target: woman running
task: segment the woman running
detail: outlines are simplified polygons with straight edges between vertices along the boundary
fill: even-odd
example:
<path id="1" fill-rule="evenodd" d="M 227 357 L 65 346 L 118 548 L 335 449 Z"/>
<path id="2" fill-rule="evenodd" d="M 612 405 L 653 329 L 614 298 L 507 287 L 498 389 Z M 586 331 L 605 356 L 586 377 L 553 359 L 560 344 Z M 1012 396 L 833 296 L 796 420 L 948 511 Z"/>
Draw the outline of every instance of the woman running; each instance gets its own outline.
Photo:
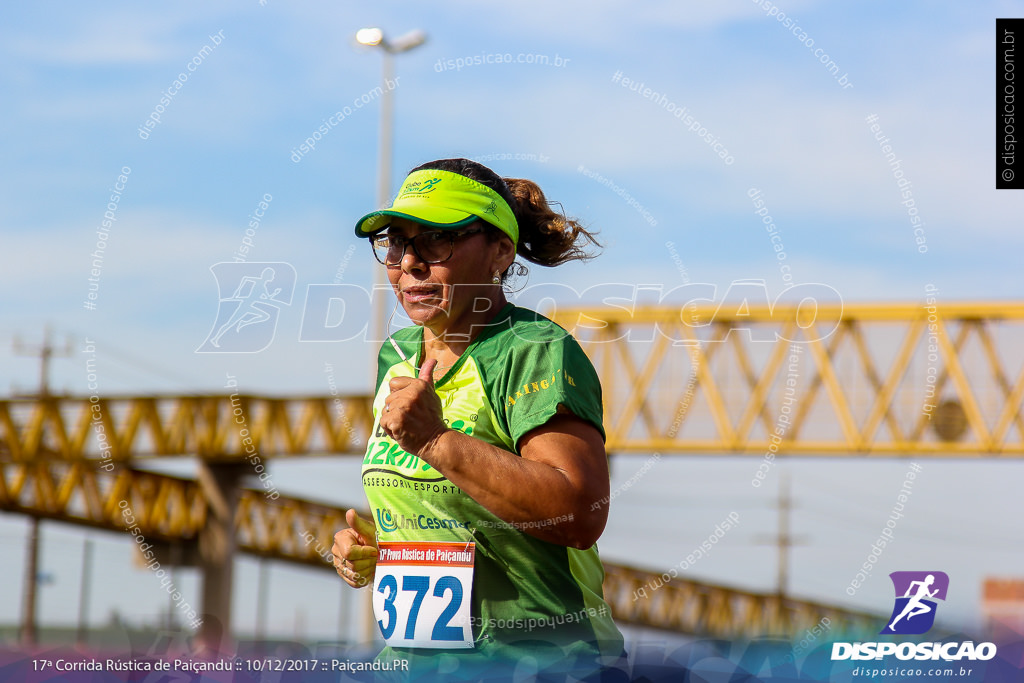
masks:
<path id="1" fill-rule="evenodd" d="M 372 519 L 347 511 L 348 528 L 336 533 L 333 551 L 338 572 L 353 588 L 372 584 L 375 617 L 387 645 L 379 660 L 409 660 L 413 678 L 472 679 L 500 673 L 506 666 L 580 678 L 609 671 L 623 654 L 622 639 L 602 595 L 603 570 L 596 545 L 608 518 L 609 473 L 603 437 L 601 385 L 592 364 L 569 333 L 541 315 L 507 302 L 502 284 L 522 269 L 515 256 L 546 267 L 590 257 L 583 248 L 597 242 L 580 224 L 552 211 L 540 187 L 526 179 L 503 179 L 489 169 L 465 158 L 430 162 L 411 170 L 391 208 L 370 213 L 358 221 L 355 234 L 368 239 L 406 315 L 415 323 L 388 338 L 379 352 L 373 431 L 363 462 L 362 479 Z"/>

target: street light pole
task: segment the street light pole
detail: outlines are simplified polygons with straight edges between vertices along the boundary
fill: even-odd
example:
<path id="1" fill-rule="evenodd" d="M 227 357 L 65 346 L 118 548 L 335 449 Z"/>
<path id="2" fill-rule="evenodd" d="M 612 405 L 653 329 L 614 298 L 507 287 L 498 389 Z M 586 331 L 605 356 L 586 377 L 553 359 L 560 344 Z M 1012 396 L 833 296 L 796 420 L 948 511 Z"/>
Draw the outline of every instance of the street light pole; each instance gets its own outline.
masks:
<path id="1" fill-rule="evenodd" d="M 410 51 L 426 42 L 426 34 L 420 30 L 414 30 L 392 41 L 387 40 L 380 28 L 363 28 L 356 33 L 356 39 L 360 44 L 373 47 L 379 47 L 383 50 L 382 65 L 380 131 L 377 200 L 378 208 L 386 208 L 390 199 L 391 170 L 393 139 L 393 95 L 391 86 L 394 72 L 393 56 Z M 372 327 L 375 341 L 383 342 L 387 335 L 387 313 L 388 297 L 383 295 L 389 288 L 384 268 L 376 268 L 374 279 L 374 291 L 380 293 L 370 298 L 378 301 L 371 313 L 374 318 Z M 371 387 L 376 378 L 376 364 L 371 351 Z"/>
<path id="2" fill-rule="evenodd" d="M 381 99 L 379 147 L 379 163 L 377 201 L 378 208 L 386 207 L 390 198 L 390 185 L 392 158 L 393 136 L 393 122 L 394 102 L 392 94 L 388 87 L 394 72 L 394 60 L 391 52 L 385 50 L 382 59 L 382 86 L 383 93 Z"/>
<path id="3" fill-rule="evenodd" d="M 381 86 L 383 91 L 380 107 L 380 118 L 377 207 L 384 208 L 389 206 L 393 139 L 393 95 L 387 87 L 394 70 L 394 60 L 391 52 L 385 48 L 382 58 L 382 75 Z M 371 387 L 374 386 L 377 371 L 375 359 L 376 343 L 382 343 L 387 335 L 387 308 L 389 301 L 387 294 L 388 279 L 385 268 L 374 262 L 374 290 L 371 294 L 371 302 L 378 302 L 373 307 L 374 322 L 373 326 L 375 343 L 371 345 L 371 357 L 369 365 L 371 376 Z"/>

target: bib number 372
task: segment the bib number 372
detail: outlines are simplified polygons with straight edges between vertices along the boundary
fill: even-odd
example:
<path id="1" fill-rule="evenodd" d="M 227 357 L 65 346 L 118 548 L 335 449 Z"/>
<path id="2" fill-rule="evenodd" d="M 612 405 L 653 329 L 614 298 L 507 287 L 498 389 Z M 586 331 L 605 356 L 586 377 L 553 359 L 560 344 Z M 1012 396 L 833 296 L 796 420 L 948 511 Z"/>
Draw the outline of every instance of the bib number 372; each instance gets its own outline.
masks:
<path id="1" fill-rule="evenodd" d="M 471 624 L 471 599 L 475 552 L 475 543 L 384 542 L 380 542 L 373 592 L 373 608 L 383 638 L 390 646 L 429 648 L 473 648 L 473 639 Z"/>

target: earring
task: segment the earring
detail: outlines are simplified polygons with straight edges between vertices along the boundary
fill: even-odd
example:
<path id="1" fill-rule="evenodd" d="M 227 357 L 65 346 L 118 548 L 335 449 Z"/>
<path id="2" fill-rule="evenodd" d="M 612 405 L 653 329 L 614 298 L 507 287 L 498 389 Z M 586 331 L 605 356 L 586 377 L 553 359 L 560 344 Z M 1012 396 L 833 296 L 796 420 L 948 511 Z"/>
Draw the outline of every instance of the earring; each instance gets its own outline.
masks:
<path id="1" fill-rule="evenodd" d="M 492 277 L 492 284 L 497 285 L 501 284 L 500 272 L 496 270 L 494 273 Z"/>

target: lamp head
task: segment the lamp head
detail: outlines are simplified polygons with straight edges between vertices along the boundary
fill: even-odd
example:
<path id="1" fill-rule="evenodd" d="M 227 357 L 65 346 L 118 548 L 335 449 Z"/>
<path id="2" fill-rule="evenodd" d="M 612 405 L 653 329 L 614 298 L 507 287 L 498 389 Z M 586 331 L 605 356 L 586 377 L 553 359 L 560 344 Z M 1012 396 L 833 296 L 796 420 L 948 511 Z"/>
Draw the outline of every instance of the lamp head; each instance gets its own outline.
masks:
<path id="1" fill-rule="evenodd" d="M 378 28 L 362 28 L 356 32 L 356 39 L 361 45 L 374 46 L 381 44 L 383 40 L 383 32 Z"/>

